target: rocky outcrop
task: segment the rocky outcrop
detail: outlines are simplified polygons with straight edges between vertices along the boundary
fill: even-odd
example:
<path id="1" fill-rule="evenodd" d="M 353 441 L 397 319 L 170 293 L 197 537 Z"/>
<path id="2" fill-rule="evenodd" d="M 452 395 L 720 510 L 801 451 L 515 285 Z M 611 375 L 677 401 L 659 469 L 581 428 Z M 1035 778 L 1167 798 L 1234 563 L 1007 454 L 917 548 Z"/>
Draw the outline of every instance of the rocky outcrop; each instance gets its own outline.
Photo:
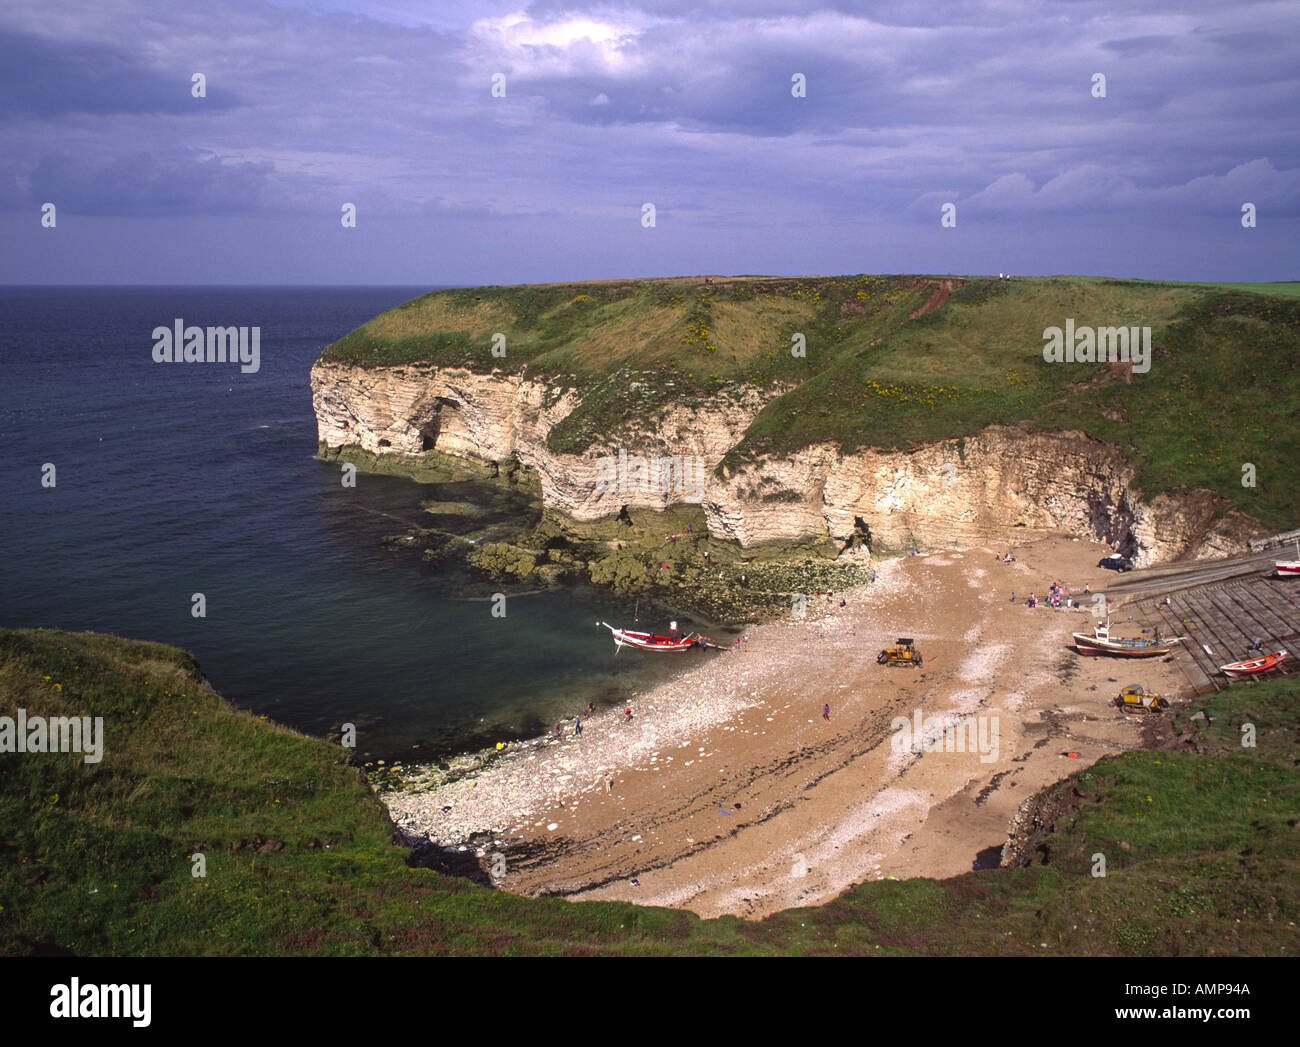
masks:
<path id="1" fill-rule="evenodd" d="M 564 394 L 547 406 L 547 387 L 508 376 L 487 376 L 451 369 L 423 368 L 359 368 L 318 362 L 310 375 L 320 443 L 332 447 L 355 445 L 370 453 L 415 455 L 435 449 L 443 454 L 498 463 L 512 459 L 520 442 L 546 431 L 573 408 Z"/>
<path id="2" fill-rule="evenodd" d="M 938 443 L 910 452 L 868 450 L 845 454 L 830 445 L 814 445 L 787 457 L 758 460 L 733 471 L 718 467 L 773 392 L 739 386 L 701 406 L 676 406 L 576 455 L 551 452 L 545 437 L 578 404 L 580 394 L 517 375 L 424 367 L 366 368 L 317 363 L 311 378 L 320 441 L 324 447 L 358 446 L 371 453 L 416 456 L 432 451 L 482 462 L 517 462 L 537 475 L 545 505 L 581 522 L 616 516 L 625 507 L 662 509 L 679 502 L 701 503 L 712 535 L 748 546 L 821 537 L 847 542 L 857 533 L 880 555 L 911 549 L 1010 542 L 1059 531 L 1106 542 L 1143 565 L 1167 560 L 1214 557 L 1242 551 L 1245 539 L 1263 532 L 1252 520 L 1221 508 L 1206 492 L 1143 499 L 1133 485 L 1135 470 L 1118 448 L 1078 432 L 1040 433 L 995 425 L 972 437 Z"/>

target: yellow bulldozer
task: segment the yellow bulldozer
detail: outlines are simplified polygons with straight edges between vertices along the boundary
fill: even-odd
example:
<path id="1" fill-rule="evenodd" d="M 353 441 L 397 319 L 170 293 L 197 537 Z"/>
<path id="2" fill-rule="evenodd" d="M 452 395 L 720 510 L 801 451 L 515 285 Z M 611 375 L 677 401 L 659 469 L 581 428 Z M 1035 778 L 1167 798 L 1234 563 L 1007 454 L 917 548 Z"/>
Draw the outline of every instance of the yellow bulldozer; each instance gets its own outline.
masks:
<path id="1" fill-rule="evenodd" d="M 1169 707 L 1170 701 L 1162 696 L 1148 692 L 1140 685 L 1131 685 L 1125 687 L 1114 700 L 1114 704 L 1125 712 L 1147 713 L 1160 714 Z"/>
<path id="2" fill-rule="evenodd" d="M 895 646 L 884 649 L 880 652 L 877 659 L 878 664 L 893 666 L 910 666 L 921 667 L 923 663 L 922 655 L 915 647 L 913 638 L 897 638 Z"/>

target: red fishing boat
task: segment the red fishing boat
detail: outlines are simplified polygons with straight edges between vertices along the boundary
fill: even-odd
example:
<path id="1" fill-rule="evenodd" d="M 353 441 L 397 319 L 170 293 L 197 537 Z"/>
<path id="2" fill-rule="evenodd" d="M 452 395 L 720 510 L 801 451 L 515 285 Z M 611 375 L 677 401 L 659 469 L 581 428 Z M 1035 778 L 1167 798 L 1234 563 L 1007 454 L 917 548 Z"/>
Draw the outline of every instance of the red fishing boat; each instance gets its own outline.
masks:
<path id="1" fill-rule="evenodd" d="M 1261 657 L 1232 663 L 1219 667 L 1224 674 L 1234 677 L 1252 676 L 1270 671 L 1278 667 L 1287 657 L 1287 652 L 1282 649 Z"/>
<path id="2" fill-rule="evenodd" d="M 718 649 L 725 649 L 697 633 L 684 636 L 663 636 L 644 632 L 620 629 L 601 622 L 599 624 L 611 630 L 617 649 L 628 646 L 647 651 L 664 652 L 688 650 L 694 647 L 712 647 Z"/>
<path id="3" fill-rule="evenodd" d="M 1109 655 L 1123 657 L 1150 657 L 1168 654 L 1175 643 L 1180 642 L 1181 637 L 1162 641 L 1157 633 L 1155 639 L 1118 637 L 1109 633 L 1109 616 L 1105 622 L 1098 622 L 1092 635 L 1077 633 L 1072 634 L 1078 654 L 1085 656 Z"/>
<path id="4" fill-rule="evenodd" d="M 1275 572 L 1280 577 L 1289 577 L 1300 576 L 1300 560 L 1293 561 L 1279 561 L 1275 562 Z"/>

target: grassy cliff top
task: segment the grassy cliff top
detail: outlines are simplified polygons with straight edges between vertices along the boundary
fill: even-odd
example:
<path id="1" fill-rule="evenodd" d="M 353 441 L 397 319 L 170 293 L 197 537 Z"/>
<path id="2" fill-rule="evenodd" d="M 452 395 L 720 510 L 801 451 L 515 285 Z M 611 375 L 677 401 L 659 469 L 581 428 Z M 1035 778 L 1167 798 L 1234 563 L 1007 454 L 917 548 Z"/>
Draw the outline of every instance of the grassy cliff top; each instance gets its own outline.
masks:
<path id="1" fill-rule="evenodd" d="M 1052 431 L 1075 429 L 1119 445 L 1136 462 L 1144 493 L 1206 487 L 1270 527 L 1294 528 L 1300 508 L 1300 284 L 1203 285 L 1070 277 L 1000 279 L 902 276 L 634 280 L 435 291 L 382 314 L 326 349 L 322 360 L 361 366 L 427 365 L 525 374 L 582 391 L 581 403 L 548 434 L 550 449 L 574 454 L 618 438 L 631 447 L 667 406 L 715 403 L 744 385 L 771 389 L 772 398 L 727 458 L 731 465 L 828 441 L 847 451 L 865 447 L 900 449 L 972 435 L 993 422 Z M 1095 363 L 1049 363 L 1043 359 L 1044 332 L 1071 320 L 1077 328 L 1151 328 L 1152 359 L 1147 374 Z M 1256 486 L 1242 487 L 1243 465 L 1255 466 Z M 492 356 L 493 335 L 505 337 L 505 357 Z M 804 356 L 791 353 L 802 338 Z"/>
<path id="2" fill-rule="evenodd" d="M 866 883 L 821 908 L 788 911 L 756 923 L 615 903 L 523 899 L 410 865 L 381 804 L 338 746 L 300 735 L 233 708 L 204 685 L 191 656 L 172 648 L 96 634 L 0 630 L 0 717 L 103 716 L 106 735 L 102 761 L 88 765 L 77 752 L 0 754 L 0 954 L 156 955 L 613 954 L 1294 955 L 1300 890 L 1300 837 L 1294 832 L 1300 744 L 1300 683 L 1285 681 L 1230 688 L 1207 705 L 1212 726 L 1196 735 L 1206 753 L 1136 751 L 1097 763 L 1037 795 L 1040 811 L 1053 829 L 1037 850 L 1041 864 L 935 880 Z M 1242 749 L 1239 724 L 1254 722 L 1259 747 Z M 1107 877 L 1093 878 L 1091 856 L 1101 850 L 1108 860 Z M 206 858 L 206 877 L 192 876 L 194 853 Z"/>

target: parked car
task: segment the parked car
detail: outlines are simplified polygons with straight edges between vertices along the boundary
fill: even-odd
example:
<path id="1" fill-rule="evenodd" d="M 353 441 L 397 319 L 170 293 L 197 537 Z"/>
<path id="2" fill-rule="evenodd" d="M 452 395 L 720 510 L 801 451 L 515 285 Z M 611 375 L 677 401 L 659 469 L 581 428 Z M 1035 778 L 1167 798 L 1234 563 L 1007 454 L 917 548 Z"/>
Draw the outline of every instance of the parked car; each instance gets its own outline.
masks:
<path id="1" fill-rule="evenodd" d="M 1113 570 L 1122 573 L 1133 569 L 1134 567 L 1132 560 L 1117 553 L 1101 558 L 1098 563 L 1098 567 Z"/>

